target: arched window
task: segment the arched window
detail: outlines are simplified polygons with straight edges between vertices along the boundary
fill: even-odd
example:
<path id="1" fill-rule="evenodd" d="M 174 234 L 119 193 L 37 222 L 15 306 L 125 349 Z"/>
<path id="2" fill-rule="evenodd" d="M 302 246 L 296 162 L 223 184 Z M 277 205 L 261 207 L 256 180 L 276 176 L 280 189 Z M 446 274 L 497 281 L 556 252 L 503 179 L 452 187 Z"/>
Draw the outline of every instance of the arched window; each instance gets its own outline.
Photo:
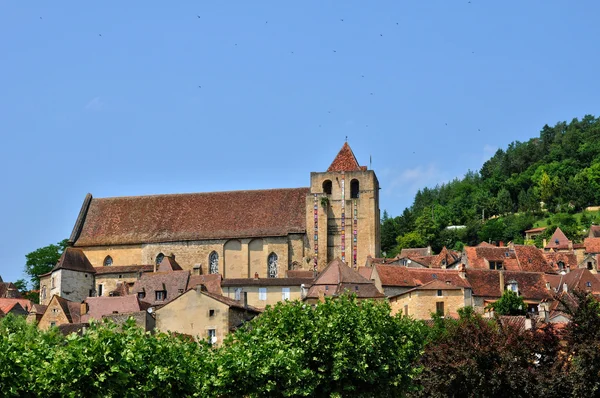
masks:
<path id="1" fill-rule="evenodd" d="M 268 277 L 271 278 L 276 278 L 278 273 L 278 257 L 275 253 L 271 253 L 268 257 Z"/>
<path id="2" fill-rule="evenodd" d="M 358 198 L 359 196 L 359 181 L 355 179 L 352 179 L 351 182 L 350 187 L 351 185 L 351 198 Z"/>
<path id="3" fill-rule="evenodd" d="M 330 195 L 332 192 L 332 184 L 331 180 L 325 180 L 322 185 L 323 191 L 323 193 Z"/>
<path id="4" fill-rule="evenodd" d="M 44 300 L 46 299 L 46 286 L 43 286 L 41 290 L 41 299 Z"/>
<path id="5" fill-rule="evenodd" d="M 156 265 L 160 265 L 162 262 L 164 258 L 164 254 L 163 253 L 159 253 L 156 257 L 156 261 L 155 259 Z"/>
<path id="6" fill-rule="evenodd" d="M 209 255 L 209 274 L 216 274 L 220 271 L 219 270 L 218 266 L 219 258 L 218 254 L 214 251 Z"/>
<path id="7" fill-rule="evenodd" d="M 103 265 L 106 266 L 112 266 L 113 262 L 113 260 L 111 256 L 106 256 L 106 258 L 104 260 Z"/>

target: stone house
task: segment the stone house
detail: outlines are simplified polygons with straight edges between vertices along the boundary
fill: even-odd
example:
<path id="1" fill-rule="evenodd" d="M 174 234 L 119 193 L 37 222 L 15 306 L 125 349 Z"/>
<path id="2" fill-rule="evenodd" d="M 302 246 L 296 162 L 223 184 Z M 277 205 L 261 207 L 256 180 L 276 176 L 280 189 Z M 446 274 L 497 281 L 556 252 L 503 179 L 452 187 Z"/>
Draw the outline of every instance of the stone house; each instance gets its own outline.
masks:
<path id="1" fill-rule="evenodd" d="M 323 269 L 328 262 L 338 256 L 356 265 L 370 255 L 379 255 L 379 187 L 377 177 L 373 171 L 359 165 L 350 147 L 346 142 L 326 172 L 310 173 L 310 187 L 299 188 L 106 198 L 95 198 L 89 193 L 84 200 L 70 238 L 70 245 L 83 251 L 93 266 L 128 266 L 134 264 L 160 264 L 166 256 L 175 256 L 184 271 L 198 269 L 201 274 L 219 273 L 224 278 L 250 278 L 257 272 L 260 278 L 283 277 L 287 269 Z"/>
<path id="2" fill-rule="evenodd" d="M 80 324 L 80 316 L 81 306 L 80 302 L 74 302 L 54 294 L 49 301 L 47 307 L 38 324 L 38 328 L 42 330 L 46 330 L 54 326 L 57 326 L 65 324 Z"/>
<path id="3" fill-rule="evenodd" d="M 472 296 L 470 287 L 453 285 L 450 281 L 443 281 L 436 279 L 395 296 L 389 297 L 389 302 L 392 309 L 392 315 L 398 313 L 418 319 L 431 319 L 431 314 L 436 313 L 441 316 L 455 316 L 460 308 L 473 305 L 472 300 Z"/>
<path id="4" fill-rule="evenodd" d="M 307 303 L 314 304 L 325 299 L 327 297 L 336 297 L 344 293 L 353 294 L 360 299 L 383 299 L 385 297 L 376 287 L 373 281 L 365 278 L 358 272 L 346 265 L 340 258 L 334 260 L 319 274 L 310 287 L 304 299 Z"/>
<path id="5" fill-rule="evenodd" d="M 198 340 L 206 339 L 213 344 L 221 344 L 225 336 L 229 333 L 261 313 L 259 309 L 246 304 L 242 301 L 238 301 L 222 296 L 210 293 L 199 285 L 195 289 L 191 289 L 155 311 L 157 330 L 164 332 L 176 332 L 192 336 Z"/>
<path id="6" fill-rule="evenodd" d="M 0 276 L 0 298 L 22 298 L 22 297 L 16 286 L 11 282 L 4 282 Z"/>
<path id="7" fill-rule="evenodd" d="M 40 275 L 40 304 L 47 306 L 55 295 L 66 299 L 70 301 L 75 301 L 82 302 L 85 298 L 93 295 L 95 282 L 94 278 L 95 270 L 82 250 L 70 247 L 67 247 L 61 256 L 58 262 L 49 273 Z"/>
<path id="8" fill-rule="evenodd" d="M 223 279 L 221 286 L 224 296 L 237 301 L 242 300 L 245 294 L 249 305 L 259 308 L 264 308 L 268 305 L 272 306 L 281 301 L 290 300 L 298 300 L 303 299 L 314 278 L 310 277 L 282 278 L 257 278 Z"/>
<path id="9" fill-rule="evenodd" d="M 32 307 L 27 316 L 27 321 L 33 323 L 38 324 L 45 312 L 48 306 L 39 304 L 33 304 Z"/>
<path id="10" fill-rule="evenodd" d="M 532 272 L 544 272 L 553 273 L 556 271 L 548 263 L 542 252 L 534 246 L 524 245 L 515 245 L 511 244 L 508 246 L 497 247 L 493 246 L 487 246 L 465 247 L 463 251 L 462 262 L 468 268 L 476 269 L 499 270 L 521 271 Z"/>
<path id="11" fill-rule="evenodd" d="M 152 272 L 154 269 L 154 265 L 131 265 L 129 266 L 110 266 L 94 267 L 95 272 L 94 277 L 95 283 L 94 296 L 100 297 L 105 296 L 113 296 L 127 294 L 128 289 L 131 288 L 142 273 Z"/>

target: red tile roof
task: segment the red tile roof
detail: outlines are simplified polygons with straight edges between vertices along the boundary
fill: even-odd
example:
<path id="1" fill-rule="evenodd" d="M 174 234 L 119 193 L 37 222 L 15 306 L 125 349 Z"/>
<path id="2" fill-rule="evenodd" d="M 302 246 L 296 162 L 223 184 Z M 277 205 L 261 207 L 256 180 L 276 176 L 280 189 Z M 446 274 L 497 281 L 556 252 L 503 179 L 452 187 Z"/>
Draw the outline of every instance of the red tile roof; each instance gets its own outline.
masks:
<path id="1" fill-rule="evenodd" d="M 146 295 L 141 299 L 153 305 L 160 305 L 168 303 L 186 291 L 190 274 L 189 271 L 173 271 L 169 272 L 144 273 L 134 284 L 133 287 L 129 290 L 131 294 L 137 294 L 142 292 Z M 164 291 L 168 292 L 165 300 L 156 300 L 156 291 Z"/>
<path id="2" fill-rule="evenodd" d="M 584 268 L 577 268 L 579 269 L 574 269 L 564 275 L 558 275 L 551 278 L 547 278 L 553 288 L 559 293 L 563 292 L 563 285 L 567 285 L 567 291 L 571 292 L 575 290 L 589 291 L 595 294 L 600 294 L 600 281 L 597 276 L 593 274 L 588 270 Z"/>
<path id="3" fill-rule="evenodd" d="M 376 265 L 376 271 L 383 286 L 412 287 L 423 285 L 432 281 L 437 280 L 444 282 L 449 282 L 453 285 L 463 287 L 470 287 L 469 282 L 461 277 L 458 270 L 433 269 L 411 268 L 403 266 L 383 265 Z"/>
<path id="4" fill-rule="evenodd" d="M 310 270 L 289 270 L 287 271 L 286 272 L 286 277 L 291 278 L 314 278 L 314 271 Z"/>
<path id="5" fill-rule="evenodd" d="M 548 263 L 542 252 L 536 246 L 522 245 L 515 245 L 514 247 L 515 255 L 519 265 L 520 270 L 531 272 L 554 272 L 553 268 Z"/>
<path id="6" fill-rule="evenodd" d="M 479 243 L 476 247 L 498 247 L 494 245 L 493 245 L 490 243 L 483 241 Z"/>
<path id="7" fill-rule="evenodd" d="M 545 249 L 564 249 L 568 248 L 571 242 L 562 231 L 558 226 L 555 231 L 551 237 L 546 244 Z"/>
<path id="8" fill-rule="evenodd" d="M 549 266 L 555 271 L 559 271 L 558 263 L 561 262 L 566 266 L 568 266 L 572 269 L 577 268 L 577 257 L 575 253 L 571 252 L 544 252 L 543 254 Z"/>
<path id="9" fill-rule="evenodd" d="M 165 256 L 159 265 L 157 269 L 157 272 L 179 271 L 183 270 L 180 265 L 176 262 L 174 258 L 169 256 Z"/>
<path id="10" fill-rule="evenodd" d="M 191 275 L 188 282 L 187 290 L 193 289 L 198 285 L 204 285 L 207 291 L 211 293 L 218 294 L 222 294 L 221 286 L 222 278 L 220 274 L 210 274 L 206 275 Z"/>
<path id="11" fill-rule="evenodd" d="M 27 299 L 13 298 L 0 298 L 0 310 L 6 314 L 13 310 L 13 306 L 14 308 L 18 303 L 22 309 L 27 312 L 31 310 L 33 306 L 33 302 Z"/>
<path id="12" fill-rule="evenodd" d="M 586 253 L 591 253 L 595 254 L 600 253 L 600 238 L 594 237 L 590 238 L 587 238 L 584 240 L 585 250 Z"/>
<path id="13" fill-rule="evenodd" d="M 365 278 L 356 271 L 350 268 L 338 258 L 330 262 L 314 281 L 305 298 L 312 299 L 318 299 L 321 295 L 326 296 L 336 296 L 341 294 L 346 291 L 360 298 L 382 298 L 386 296 L 379 292 L 372 281 Z"/>
<path id="14" fill-rule="evenodd" d="M 489 261 L 493 261 L 502 262 L 506 269 L 515 268 L 513 269 L 518 269 L 518 264 L 514 261 L 509 260 L 516 260 L 515 253 L 510 251 L 509 247 L 481 246 L 477 246 L 475 247 L 465 247 L 464 250 L 466 254 L 469 268 L 484 269 L 489 269 Z"/>
<path id="15" fill-rule="evenodd" d="M 512 271 L 503 271 L 505 284 L 512 280 L 517 282 L 519 293 L 524 299 L 537 300 L 550 299 L 553 292 L 546 287 L 546 281 L 544 273 L 534 272 Z M 466 269 L 466 276 L 473 290 L 473 296 L 492 297 L 501 297 L 503 291 L 500 286 L 500 271 L 490 270 L 486 270 Z"/>
<path id="16" fill-rule="evenodd" d="M 130 296 L 116 297 L 89 297 L 84 301 L 88 308 L 87 313 L 81 316 L 80 321 L 83 322 L 88 322 L 93 319 L 97 320 L 101 320 L 102 316 L 117 313 L 122 313 L 137 312 L 148 308 L 147 303 L 141 304 L 139 299 L 134 295 L 128 295 Z"/>
<path id="17" fill-rule="evenodd" d="M 347 142 L 346 142 L 341 149 L 332 163 L 327 170 L 327 172 L 358 171 L 362 171 L 366 170 L 366 167 L 361 167 L 358 163 L 354 154 Z"/>
<path id="18" fill-rule="evenodd" d="M 73 235 L 78 237 L 74 246 L 88 246 L 118 244 L 130 244 L 251 237 L 282 236 L 292 233 L 304 233 L 306 229 L 306 196 L 309 192 L 309 188 L 263 190 L 161 195 L 90 199 L 87 212 L 82 212 L 83 221 L 78 218 Z"/>
<path id="19" fill-rule="evenodd" d="M 425 248 L 408 248 L 402 249 L 399 255 L 399 258 L 410 257 L 423 257 L 431 255 L 431 249 L 427 247 Z"/>
<path id="20" fill-rule="evenodd" d="M 67 247 L 61 256 L 57 264 L 53 267 L 52 271 L 63 269 L 91 273 L 95 273 L 95 270 L 81 249 L 77 249 L 72 247 Z"/>

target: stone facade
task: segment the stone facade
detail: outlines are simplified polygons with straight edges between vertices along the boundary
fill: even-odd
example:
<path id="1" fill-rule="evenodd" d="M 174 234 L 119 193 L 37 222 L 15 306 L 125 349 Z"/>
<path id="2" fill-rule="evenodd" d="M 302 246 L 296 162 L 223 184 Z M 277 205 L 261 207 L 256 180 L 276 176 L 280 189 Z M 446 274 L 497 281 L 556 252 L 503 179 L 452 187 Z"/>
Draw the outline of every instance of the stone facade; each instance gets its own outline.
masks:
<path id="1" fill-rule="evenodd" d="M 132 286 L 134 282 L 138 279 L 138 272 L 132 273 L 112 273 L 97 275 L 95 277 L 95 296 L 103 296 L 107 297 L 110 296 L 110 292 L 117 290 L 118 284 L 127 284 Z"/>
<path id="2" fill-rule="evenodd" d="M 50 301 L 47 308 L 45 312 L 39 321 L 38 328 L 42 330 L 48 330 L 50 327 L 70 323 L 70 321 L 65 313 L 63 308 L 60 304 L 58 300 L 55 298 Z"/>
<path id="3" fill-rule="evenodd" d="M 257 313 L 253 311 L 247 311 L 241 310 L 232 317 L 231 312 L 231 306 L 203 292 L 199 288 L 190 290 L 155 312 L 157 329 L 164 332 L 171 331 L 192 336 L 198 340 L 208 339 L 210 331 L 215 331 L 213 343 L 221 344 L 224 338 L 229 332 L 232 326 L 237 326 L 244 320 L 248 320 L 254 317 Z"/>
<path id="4" fill-rule="evenodd" d="M 236 299 L 236 289 L 241 289 L 240 300 L 243 300 L 243 293 L 247 293 L 247 301 L 249 305 L 260 308 L 264 308 L 268 305 L 272 306 L 283 300 L 284 290 L 289 296 L 289 300 L 298 300 L 302 299 L 302 290 L 300 285 L 292 286 L 275 286 L 271 285 L 267 286 L 258 286 L 253 285 L 249 286 L 243 286 L 235 287 L 231 286 L 223 287 L 223 294 L 224 296 L 234 300 Z M 266 300 L 262 300 L 260 293 L 261 289 L 264 289 Z"/>
<path id="5" fill-rule="evenodd" d="M 112 266 L 122 266 L 146 264 L 152 264 L 152 262 L 143 262 L 142 249 L 142 245 L 126 245 L 118 246 L 113 246 L 81 247 L 93 267 L 100 267 L 105 265 L 104 262 L 107 256 L 112 257 Z"/>
<path id="6" fill-rule="evenodd" d="M 40 278 L 40 304 L 47 305 L 50 301 L 53 295 L 63 297 L 71 301 L 82 301 L 90 295 L 90 292 L 94 290 L 94 273 L 83 272 L 66 269 L 58 269 L 47 275 Z"/>
<path id="7" fill-rule="evenodd" d="M 137 326 L 145 330 L 150 332 L 154 331 L 156 324 L 154 317 L 146 311 L 136 311 L 138 312 L 122 313 L 105 315 L 102 317 L 110 320 L 119 325 L 123 325 L 129 318 L 133 318 Z"/>
<path id="8" fill-rule="evenodd" d="M 418 319 L 431 319 L 431 314 L 436 312 L 439 307 L 439 303 L 443 303 L 444 315 L 456 314 L 459 308 L 465 307 L 465 289 L 441 290 L 442 295 L 438 296 L 438 290 L 424 290 L 414 289 L 409 292 L 404 293 L 389 299 L 390 305 L 392 309 L 392 315 L 399 313 Z"/>

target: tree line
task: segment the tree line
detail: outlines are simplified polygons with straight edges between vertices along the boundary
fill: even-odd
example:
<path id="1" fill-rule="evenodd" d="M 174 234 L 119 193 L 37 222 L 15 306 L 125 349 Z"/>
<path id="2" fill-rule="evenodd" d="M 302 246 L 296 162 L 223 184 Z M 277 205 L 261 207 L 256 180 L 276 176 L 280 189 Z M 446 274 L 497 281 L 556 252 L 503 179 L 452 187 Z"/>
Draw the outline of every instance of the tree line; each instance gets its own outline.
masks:
<path id="1" fill-rule="evenodd" d="M 431 188 L 424 188 L 418 191 L 411 206 L 398 216 L 390 217 L 385 211 L 382 220 L 382 250 L 389 256 L 395 256 L 402 248 L 431 246 L 437 252 L 444 246 L 459 250 L 465 245 L 474 245 L 482 241 L 511 241 L 523 244 L 523 232 L 543 217 L 548 217 L 554 226 L 563 226 L 562 221 L 566 221 L 567 236 L 576 241 L 581 238 L 582 230 L 600 219 L 574 221 L 567 216 L 580 211 L 589 206 L 600 205 L 600 118 L 587 115 L 580 120 L 574 118 L 570 123 L 560 122 L 552 127 L 545 125 L 537 137 L 524 142 L 514 141 L 505 150 L 500 149 L 483 165 L 480 171 L 470 171 L 462 178 Z M 550 219 L 556 215 L 566 215 L 566 219 Z M 446 227 L 459 225 L 465 228 L 454 229 Z"/>
<path id="2" fill-rule="evenodd" d="M 9 315 L 0 320 L 0 390 L 3 396 L 56 396 L 79 397 L 119 396 L 282 397 L 465 397 L 594 396 L 600 393 L 600 355 L 600 304 L 589 294 L 575 293 L 576 305 L 564 307 L 574 320 L 563 329 L 555 329 L 550 323 L 541 328 L 526 330 L 500 320 L 483 318 L 468 307 L 461 309 L 459 319 L 435 317 L 432 325 L 399 315 L 392 316 L 387 301 L 358 301 L 354 296 L 343 296 L 336 300 L 328 299 L 314 307 L 298 302 L 279 303 L 228 336 L 219 348 L 184 335 L 144 332 L 131 320 L 121 327 L 107 321 L 93 324 L 81 335 L 62 336 L 56 328 L 42 332 L 22 318 Z"/>

